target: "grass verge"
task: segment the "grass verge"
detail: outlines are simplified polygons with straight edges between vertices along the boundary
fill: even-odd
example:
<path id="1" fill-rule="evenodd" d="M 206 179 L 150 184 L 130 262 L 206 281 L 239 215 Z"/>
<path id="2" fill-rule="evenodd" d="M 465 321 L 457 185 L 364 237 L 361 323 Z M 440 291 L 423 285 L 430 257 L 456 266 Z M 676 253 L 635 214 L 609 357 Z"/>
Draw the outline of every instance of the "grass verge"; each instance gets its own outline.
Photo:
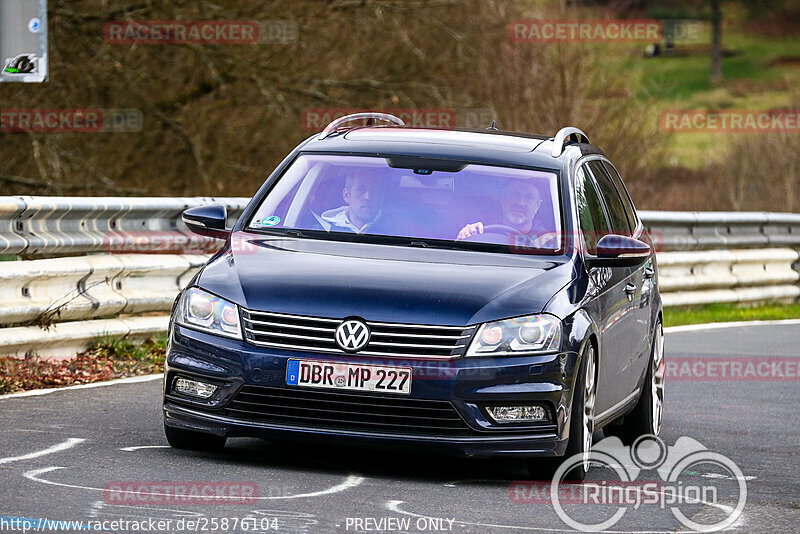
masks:
<path id="1" fill-rule="evenodd" d="M 0 394 L 36 389 L 67 386 L 162 372 L 166 346 L 166 336 L 148 339 L 139 343 L 128 340 L 106 337 L 95 340 L 88 349 L 80 353 L 74 359 L 55 361 L 44 360 L 34 355 L 23 358 L 0 357 Z"/>
<path id="2" fill-rule="evenodd" d="M 793 319 L 800 318 L 800 302 L 791 304 L 769 303 L 753 306 L 737 304 L 712 304 L 696 306 L 669 308 L 664 309 L 664 327 L 719 322 Z"/>

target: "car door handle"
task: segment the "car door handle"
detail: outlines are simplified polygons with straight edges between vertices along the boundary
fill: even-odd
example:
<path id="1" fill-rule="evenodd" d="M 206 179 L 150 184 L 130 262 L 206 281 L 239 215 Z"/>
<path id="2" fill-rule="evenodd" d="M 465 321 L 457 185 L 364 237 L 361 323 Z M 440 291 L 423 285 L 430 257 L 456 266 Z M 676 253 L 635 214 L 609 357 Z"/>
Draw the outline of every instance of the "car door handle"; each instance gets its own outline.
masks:
<path id="1" fill-rule="evenodd" d="M 651 279 L 653 278 L 655 274 L 655 270 L 651 267 L 650 268 L 649 266 L 645 268 L 644 273 L 646 279 Z"/>
<path id="2" fill-rule="evenodd" d="M 626 284 L 625 289 L 626 294 L 629 301 L 632 301 L 637 288 L 635 284 L 629 282 L 629 283 Z"/>

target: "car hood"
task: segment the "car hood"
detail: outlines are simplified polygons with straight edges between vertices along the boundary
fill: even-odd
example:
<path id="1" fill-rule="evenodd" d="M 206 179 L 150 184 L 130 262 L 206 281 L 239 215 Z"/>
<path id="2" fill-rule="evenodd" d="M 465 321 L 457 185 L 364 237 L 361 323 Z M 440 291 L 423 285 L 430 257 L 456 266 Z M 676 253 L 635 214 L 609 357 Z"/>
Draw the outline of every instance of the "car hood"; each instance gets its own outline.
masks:
<path id="1" fill-rule="evenodd" d="M 355 316 L 372 321 L 460 326 L 540 312 L 551 298 L 573 278 L 573 267 L 568 257 L 528 256 L 469 251 L 434 249 L 268 236 L 237 232 L 221 251 L 207 264 L 196 279 L 196 285 L 249 309 L 332 318 Z"/>

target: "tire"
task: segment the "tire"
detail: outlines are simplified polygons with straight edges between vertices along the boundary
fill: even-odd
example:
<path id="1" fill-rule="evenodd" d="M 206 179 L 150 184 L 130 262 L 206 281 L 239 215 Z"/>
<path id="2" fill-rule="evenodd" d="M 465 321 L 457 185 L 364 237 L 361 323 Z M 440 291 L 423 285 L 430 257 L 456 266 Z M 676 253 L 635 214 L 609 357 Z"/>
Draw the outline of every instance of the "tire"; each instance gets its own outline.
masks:
<path id="1" fill-rule="evenodd" d="M 551 478 L 564 461 L 578 454 L 582 454 L 584 458 L 580 464 L 566 473 L 562 480 L 579 482 L 585 480 L 589 467 L 589 455 L 592 443 L 592 435 L 594 431 L 594 409 L 596 394 L 597 361 L 595 347 L 588 342 L 582 353 L 580 371 L 576 379 L 570 419 L 570 429 L 567 447 L 564 456 L 558 457 L 529 460 L 528 464 L 529 474 L 540 479 Z"/>
<path id="2" fill-rule="evenodd" d="M 165 424 L 164 429 L 165 435 L 170 446 L 179 449 L 201 451 L 214 451 L 221 450 L 225 445 L 227 438 L 224 436 L 219 436 L 207 433 L 193 431 L 166 426 Z"/>
<path id="3" fill-rule="evenodd" d="M 631 444 L 642 435 L 652 435 L 657 436 L 661 431 L 663 413 L 665 366 L 664 359 L 664 340 L 662 324 L 659 320 L 654 332 L 650 358 L 643 388 L 639 400 L 631 413 L 625 416 L 622 425 L 613 433 L 622 438 L 624 443 Z"/>

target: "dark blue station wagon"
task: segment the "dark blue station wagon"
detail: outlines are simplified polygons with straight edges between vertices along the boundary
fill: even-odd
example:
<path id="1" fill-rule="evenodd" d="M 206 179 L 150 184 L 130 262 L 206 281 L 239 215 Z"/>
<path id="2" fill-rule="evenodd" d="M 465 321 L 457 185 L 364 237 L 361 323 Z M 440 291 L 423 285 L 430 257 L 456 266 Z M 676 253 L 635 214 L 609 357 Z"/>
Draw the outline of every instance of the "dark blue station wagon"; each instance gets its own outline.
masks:
<path id="1" fill-rule="evenodd" d="M 299 145 L 272 173 L 230 230 L 224 206 L 204 206 L 184 211 L 183 221 L 196 233 L 226 241 L 177 298 L 170 327 L 164 387 L 164 423 L 168 443 L 177 448 L 210 449 L 223 447 L 228 437 L 253 436 L 315 441 L 327 440 L 394 449 L 413 447 L 467 455 L 526 458 L 534 476 L 579 453 L 586 459 L 568 477 L 584 479 L 594 431 L 604 427 L 630 442 L 643 435 L 660 433 L 664 377 L 662 311 L 654 247 L 613 164 L 578 128 L 565 127 L 552 137 L 487 130 L 442 130 L 405 127 L 395 116 L 372 113 L 343 117 Z"/>

